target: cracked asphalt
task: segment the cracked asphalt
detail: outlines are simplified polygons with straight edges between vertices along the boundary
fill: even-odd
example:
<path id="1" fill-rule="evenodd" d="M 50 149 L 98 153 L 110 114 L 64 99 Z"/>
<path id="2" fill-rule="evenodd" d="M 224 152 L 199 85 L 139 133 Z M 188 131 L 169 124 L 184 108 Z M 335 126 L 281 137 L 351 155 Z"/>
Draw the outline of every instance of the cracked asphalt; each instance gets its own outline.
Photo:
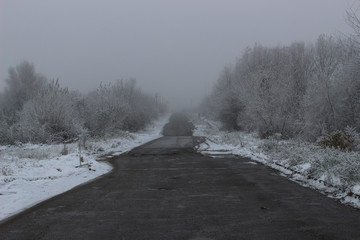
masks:
<path id="1" fill-rule="evenodd" d="M 194 240 L 215 239 L 360 239 L 360 211 L 341 204 L 313 190 L 302 187 L 281 176 L 275 171 L 265 166 L 253 163 L 250 159 L 233 157 L 215 158 L 200 155 L 192 149 L 201 139 L 190 136 L 167 136 L 144 145 L 127 154 L 110 160 L 115 167 L 112 172 L 97 180 L 49 200 L 0 225 L 0 239 L 7 239 L 142 239 L 190 239 Z"/>

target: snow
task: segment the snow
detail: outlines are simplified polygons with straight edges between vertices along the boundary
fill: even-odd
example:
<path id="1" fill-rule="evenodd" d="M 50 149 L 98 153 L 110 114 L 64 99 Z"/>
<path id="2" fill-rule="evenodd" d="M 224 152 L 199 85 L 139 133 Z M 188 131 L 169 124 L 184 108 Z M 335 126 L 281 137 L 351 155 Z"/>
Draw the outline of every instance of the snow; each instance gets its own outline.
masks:
<path id="1" fill-rule="evenodd" d="M 357 186 L 353 186 L 352 191 L 354 193 L 360 195 L 360 185 L 355 185 Z"/>
<path id="2" fill-rule="evenodd" d="M 303 186 L 313 188 L 330 197 L 338 199 L 343 203 L 360 209 L 360 153 L 354 152 L 345 152 L 335 149 L 325 149 L 311 143 L 307 143 L 299 140 L 282 140 L 274 138 L 265 139 L 261 139 L 254 133 L 220 131 L 221 127 L 219 122 L 214 121 L 204 118 L 193 117 L 192 121 L 195 126 L 194 136 L 204 136 L 207 140 L 199 147 L 198 151 L 205 155 L 209 155 L 213 157 L 223 157 L 227 155 L 247 157 L 257 162 L 268 166 L 279 171 L 281 175 Z"/>
<path id="3" fill-rule="evenodd" d="M 45 145 L 27 144 L 20 146 L 0 146 L 0 220 L 3 220 L 11 216 L 54 196 L 62 193 L 87 182 L 95 179 L 111 171 L 112 167 L 108 162 L 99 160 L 104 160 L 124 153 L 136 147 L 154 139 L 161 137 L 161 130 L 167 121 L 169 116 L 165 116 L 143 131 L 138 133 L 131 133 L 125 132 L 120 136 L 103 139 L 91 139 L 86 142 L 87 149 L 82 151 L 81 156 L 85 159 L 80 168 L 78 143 L 66 144 L 68 155 L 62 155 L 61 153 L 64 147 L 62 144 L 52 145 Z"/>

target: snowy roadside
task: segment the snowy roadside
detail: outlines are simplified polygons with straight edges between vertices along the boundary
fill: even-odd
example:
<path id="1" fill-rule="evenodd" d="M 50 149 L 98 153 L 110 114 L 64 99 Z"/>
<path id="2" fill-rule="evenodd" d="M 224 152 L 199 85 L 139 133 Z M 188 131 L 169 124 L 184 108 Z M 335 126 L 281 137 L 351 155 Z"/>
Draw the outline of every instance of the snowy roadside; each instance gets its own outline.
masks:
<path id="1" fill-rule="evenodd" d="M 79 185 L 94 179 L 111 171 L 113 167 L 106 162 L 96 160 L 105 155 L 109 157 L 120 155 L 136 147 L 154 139 L 161 137 L 161 130 L 167 121 L 169 116 L 165 116 L 154 123 L 142 132 L 136 133 L 123 132 L 122 136 L 104 139 L 91 139 L 86 142 L 86 150 L 82 150 L 83 164 L 85 166 L 80 167 L 78 143 L 66 144 L 67 154 L 63 156 L 64 145 L 60 144 L 52 145 L 41 145 L 27 144 L 20 146 L 0 146 L 0 221 L 15 214 L 33 206 L 40 202 L 71 189 Z"/>
<path id="2" fill-rule="evenodd" d="M 238 156 L 248 157 L 257 162 L 261 163 L 277 170 L 290 179 L 304 186 L 315 189 L 328 196 L 340 200 L 343 204 L 348 204 L 354 207 L 360 208 L 360 154 L 355 152 L 344 152 L 334 149 L 324 149 L 313 144 L 295 140 L 278 140 L 274 138 L 270 139 L 260 139 L 256 135 L 242 132 L 228 132 L 220 130 L 220 123 L 202 118 L 194 118 L 193 122 L 195 126 L 195 130 L 194 135 L 206 137 L 206 142 L 200 146 L 199 151 L 203 154 L 215 157 L 227 154 Z"/>

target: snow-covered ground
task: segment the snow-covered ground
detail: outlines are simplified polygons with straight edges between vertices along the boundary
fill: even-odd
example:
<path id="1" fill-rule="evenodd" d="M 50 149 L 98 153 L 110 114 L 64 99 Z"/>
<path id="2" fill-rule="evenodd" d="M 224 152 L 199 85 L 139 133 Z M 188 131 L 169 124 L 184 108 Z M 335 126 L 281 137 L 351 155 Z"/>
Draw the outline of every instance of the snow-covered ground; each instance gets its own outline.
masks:
<path id="1" fill-rule="evenodd" d="M 60 144 L 56 145 L 41 145 L 27 144 L 20 146 L 0 146 L 0 221 L 8 217 L 32 206 L 42 201 L 64 192 L 107 173 L 112 170 L 112 166 L 105 161 L 98 161 L 95 159 L 105 159 L 102 156 L 110 157 L 119 155 L 147 142 L 160 137 L 162 128 L 168 120 L 168 116 L 165 116 L 143 131 L 138 133 L 132 133 L 124 132 L 120 136 L 97 140 L 91 139 L 85 142 L 86 149 L 80 153 L 83 158 L 82 167 L 79 167 L 80 163 L 78 143 L 67 144 L 66 147 L 68 153 L 63 155 L 64 145 Z"/>
<path id="2" fill-rule="evenodd" d="M 233 132 L 221 131 L 221 125 L 217 122 L 202 118 L 194 117 L 193 122 L 195 126 L 194 136 L 205 136 L 207 141 L 200 146 L 199 151 L 203 153 L 214 157 L 226 154 L 248 157 L 257 162 L 264 164 L 280 171 L 283 175 L 304 186 L 316 189 L 330 197 L 338 199 L 343 203 L 348 204 L 354 207 L 360 208 L 360 154 L 356 152 L 345 152 L 338 150 L 329 148 L 325 149 L 310 143 L 305 142 L 298 140 L 290 140 L 286 141 L 275 138 L 267 139 L 261 139 L 255 134 L 240 132 Z"/>

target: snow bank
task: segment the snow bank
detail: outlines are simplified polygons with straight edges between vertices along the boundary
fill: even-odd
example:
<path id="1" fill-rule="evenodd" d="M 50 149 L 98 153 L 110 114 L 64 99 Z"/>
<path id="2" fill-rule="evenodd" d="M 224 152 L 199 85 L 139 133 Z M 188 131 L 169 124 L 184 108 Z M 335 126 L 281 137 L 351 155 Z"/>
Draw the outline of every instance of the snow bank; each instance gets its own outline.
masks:
<path id="1" fill-rule="evenodd" d="M 78 185 L 94 179 L 112 170 L 112 166 L 106 162 L 102 161 L 95 161 L 103 156 L 109 157 L 119 155 L 147 142 L 160 137 L 161 130 L 168 119 L 167 115 L 142 132 L 136 133 L 123 132 L 121 136 L 97 140 L 91 139 L 86 142 L 86 150 L 81 151 L 84 161 L 80 167 L 78 144 L 76 143 L 66 145 L 68 154 L 62 155 L 64 145 L 60 144 L 54 145 L 42 145 L 26 144 L 22 146 L 0 146 L 0 221 L 23 210 L 35 205 L 40 202 L 71 189 Z"/>
<path id="2" fill-rule="evenodd" d="M 316 189 L 330 197 L 338 199 L 344 203 L 360 208 L 360 154 L 356 152 L 344 152 L 334 149 L 325 149 L 310 143 L 305 142 L 298 140 L 279 140 L 275 138 L 267 139 L 259 139 L 256 134 L 252 134 L 241 132 L 229 132 L 220 130 L 220 123 L 202 118 L 194 118 L 193 122 L 195 126 L 194 136 L 205 136 L 207 141 L 199 147 L 199 152 L 213 156 L 229 154 L 247 157 L 278 170 L 285 176 L 298 183 L 304 186 Z"/>

